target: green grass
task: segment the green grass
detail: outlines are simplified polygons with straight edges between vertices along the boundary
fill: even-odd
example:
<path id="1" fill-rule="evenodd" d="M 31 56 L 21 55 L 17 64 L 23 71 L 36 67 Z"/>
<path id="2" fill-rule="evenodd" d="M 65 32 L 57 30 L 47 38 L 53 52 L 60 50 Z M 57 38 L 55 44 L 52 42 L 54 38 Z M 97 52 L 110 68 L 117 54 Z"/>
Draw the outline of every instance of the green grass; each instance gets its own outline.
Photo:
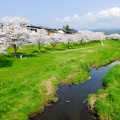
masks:
<path id="1" fill-rule="evenodd" d="M 109 70 L 105 77 L 104 76 L 103 83 L 105 87 L 105 90 L 99 90 L 94 96 L 94 94 L 89 96 L 88 101 L 90 102 L 88 102 L 91 107 L 93 107 L 94 111 L 96 112 L 100 119 L 106 120 L 110 119 L 111 120 L 119 120 L 120 118 L 120 64 L 117 64 L 116 66 Z M 93 105 L 92 106 L 91 101 L 94 101 L 95 100 L 95 104 Z M 95 99 L 96 97 L 98 99 Z"/>
<path id="2" fill-rule="evenodd" d="M 56 99 L 54 96 L 55 92 L 58 88 L 59 83 L 74 84 L 82 83 L 87 80 L 88 80 L 90 67 L 91 66 L 98 68 L 99 66 L 107 64 L 117 59 L 120 59 L 120 41 L 111 41 L 107 40 L 103 43 L 107 46 L 101 46 L 101 42 L 97 42 L 85 43 L 81 45 L 77 44 L 76 46 L 72 44 L 71 43 L 72 49 L 68 49 L 67 45 L 65 44 L 58 44 L 55 49 L 54 51 L 51 46 L 43 47 L 41 52 L 39 54 L 38 49 L 38 47 L 33 45 L 31 46 L 23 46 L 19 49 L 18 50 L 17 58 L 14 58 L 13 53 L 13 49 L 11 48 L 8 49 L 8 55 L 0 55 L 0 119 L 7 120 L 15 120 L 19 119 L 23 120 L 27 120 L 29 115 L 32 113 L 32 114 L 36 111 L 40 111 L 44 109 L 44 106 L 47 106 L 49 101 L 55 101 Z M 49 82 L 50 80 L 52 87 L 55 90 L 49 93 L 51 94 L 47 94 L 49 89 L 46 87 L 45 83 Z M 23 55 L 23 59 L 19 59 L 21 54 Z"/>

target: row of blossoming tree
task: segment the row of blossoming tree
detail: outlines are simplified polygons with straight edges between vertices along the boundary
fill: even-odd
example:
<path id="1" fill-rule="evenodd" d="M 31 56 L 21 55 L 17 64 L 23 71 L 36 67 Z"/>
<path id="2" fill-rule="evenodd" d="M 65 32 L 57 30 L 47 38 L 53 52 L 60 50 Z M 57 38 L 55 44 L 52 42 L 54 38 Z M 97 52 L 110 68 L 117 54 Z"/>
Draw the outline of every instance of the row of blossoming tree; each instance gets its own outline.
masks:
<path id="1" fill-rule="evenodd" d="M 48 33 L 47 31 L 43 29 L 39 29 L 37 32 L 33 31 L 30 30 L 27 26 L 29 25 L 29 21 L 26 18 L 22 17 L 6 17 L 2 19 L 2 23 L 0 27 L 0 53 L 5 53 L 5 51 L 8 47 L 13 46 L 15 57 L 18 49 L 21 45 L 25 45 L 30 43 L 34 44 L 38 44 L 39 52 L 41 49 L 41 45 L 44 44 L 51 44 L 54 50 L 55 48 L 55 46 L 59 43 L 68 43 L 66 44 L 73 43 L 82 42 L 97 41 L 101 41 L 107 39 L 105 38 L 116 39 L 120 39 L 120 35 L 118 34 L 112 34 L 108 36 L 101 32 L 84 31 L 80 31 L 74 34 L 66 34 L 56 33 L 48 35 Z"/>

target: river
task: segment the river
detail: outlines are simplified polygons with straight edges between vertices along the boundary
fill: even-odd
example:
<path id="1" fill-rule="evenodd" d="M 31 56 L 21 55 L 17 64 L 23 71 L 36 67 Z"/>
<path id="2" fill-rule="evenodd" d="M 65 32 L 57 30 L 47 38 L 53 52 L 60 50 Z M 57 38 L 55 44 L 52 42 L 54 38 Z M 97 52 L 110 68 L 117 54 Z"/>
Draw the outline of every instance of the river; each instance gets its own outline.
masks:
<path id="1" fill-rule="evenodd" d="M 76 85 L 67 86 L 65 85 L 60 85 L 58 90 L 57 97 L 58 95 L 58 100 L 56 103 L 52 103 L 52 105 L 48 107 L 45 108 L 44 112 L 35 116 L 29 119 L 32 120 L 95 120 L 99 118 L 96 118 L 95 114 L 94 114 L 89 110 L 87 105 L 85 101 L 88 95 L 88 94 L 95 93 L 96 93 L 98 89 L 104 89 L 103 85 L 102 84 L 102 80 L 108 70 L 114 66 L 118 61 L 115 62 L 110 64 L 106 66 L 101 67 L 98 69 L 97 70 L 94 68 L 91 69 L 90 74 L 91 78 L 87 81 L 82 84 Z"/>

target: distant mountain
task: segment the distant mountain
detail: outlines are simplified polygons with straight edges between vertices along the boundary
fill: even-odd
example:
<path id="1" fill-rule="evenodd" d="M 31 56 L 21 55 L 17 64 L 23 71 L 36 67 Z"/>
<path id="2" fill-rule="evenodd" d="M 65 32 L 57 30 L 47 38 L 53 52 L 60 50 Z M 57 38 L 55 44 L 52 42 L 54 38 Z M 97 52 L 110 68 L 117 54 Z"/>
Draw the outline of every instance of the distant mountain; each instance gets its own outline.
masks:
<path id="1" fill-rule="evenodd" d="M 93 29 L 90 31 L 97 32 L 103 32 L 105 34 L 111 34 L 115 33 L 120 34 L 120 29 Z"/>

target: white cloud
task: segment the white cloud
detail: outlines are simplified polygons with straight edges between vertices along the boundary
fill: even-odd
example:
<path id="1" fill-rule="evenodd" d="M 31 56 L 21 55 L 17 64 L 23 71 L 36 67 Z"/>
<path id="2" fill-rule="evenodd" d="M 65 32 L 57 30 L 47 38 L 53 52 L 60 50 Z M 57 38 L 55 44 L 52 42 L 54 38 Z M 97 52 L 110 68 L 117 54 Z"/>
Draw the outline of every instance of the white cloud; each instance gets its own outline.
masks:
<path id="1" fill-rule="evenodd" d="M 90 12 L 86 14 L 83 16 L 83 18 L 88 20 L 89 22 L 89 20 L 92 21 L 96 20 L 96 17 L 93 12 Z"/>
<path id="2" fill-rule="evenodd" d="M 58 18 L 55 19 L 55 23 L 59 25 L 59 24 L 63 24 L 76 25 L 77 29 L 78 27 L 82 28 L 80 27 L 85 28 L 111 28 L 115 27 L 113 28 L 118 28 L 118 27 L 120 24 L 120 8 L 116 7 L 114 7 L 110 9 L 106 9 L 95 13 L 93 12 L 89 12 L 83 15 L 84 16 L 78 16 L 80 15 L 76 14 L 72 16 L 67 16 L 63 18 L 62 19 Z"/>
<path id="3" fill-rule="evenodd" d="M 64 17 L 63 22 L 71 22 L 72 18 L 73 17 L 68 16 L 66 17 Z"/>
<path id="4" fill-rule="evenodd" d="M 104 18 L 120 18 L 120 8 L 116 7 L 109 9 L 100 11 L 99 13 L 98 11 L 98 16 Z"/>
<path id="5" fill-rule="evenodd" d="M 60 22 L 71 22 L 75 20 L 79 21 L 81 18 L 76 14 L 73 16 L 67 16 L 62 19 L 58 18 L 55 18 L 55 21 L 59 23 Z"/>

